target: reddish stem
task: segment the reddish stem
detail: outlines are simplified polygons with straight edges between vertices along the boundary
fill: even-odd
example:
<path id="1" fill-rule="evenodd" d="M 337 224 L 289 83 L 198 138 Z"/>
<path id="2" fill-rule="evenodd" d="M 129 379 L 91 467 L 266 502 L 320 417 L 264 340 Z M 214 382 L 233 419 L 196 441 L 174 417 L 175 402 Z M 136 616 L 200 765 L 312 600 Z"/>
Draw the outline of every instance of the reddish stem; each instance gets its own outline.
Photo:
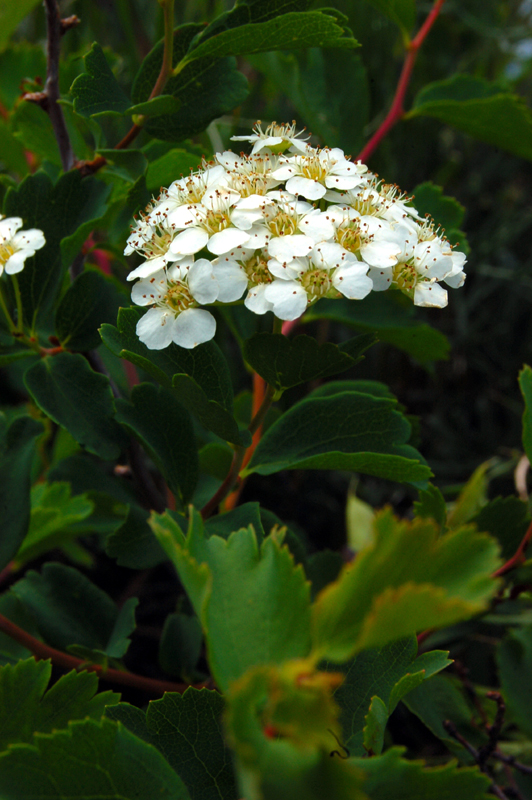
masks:
<path id="1" fill-rule="evenodd" d="M 532 522 L 531 522 L 521 542 L 514 555 L 509 560 L 493 573 L 494 578 L 502 576 L 516 567 L 521 565 L 526 560 L 525 551 L 532 540 Z"/>
<path id="2" fill-rule="evenodd" d="M 32 652 L 36 659 L 51 659 L 52 663 L 56 666 L 77 670 L 83 669 L 97 673 L 99 678 L 111 683 L 133 687 L 157 695 L 161 695 L 165 692 L 177 692 L 182 693 L 188 688 L 188 684 L 180 684 L 146 677 L 114 669 L 105 669 L 99 665 L 88 664 L 80 659 L 50 647 L 29 634 L 5 617 L 0 614 L 0 630 Z M 199 689 L 206 684 L 200 684 Z"/>
<path id="3" fill-rule="evenodd" d="M 390 109 L 384 120 L 357 157 L 357 159 L 366 162 L 373 153 L 381 141 L 402 116 L 404 112 L 403 103 L 410 80 L 413 68 L 420 48 L 438 16 L 442 6 L 445 0 L 437 0 L 417 34 L 408 46 L 408 50 Z"/>

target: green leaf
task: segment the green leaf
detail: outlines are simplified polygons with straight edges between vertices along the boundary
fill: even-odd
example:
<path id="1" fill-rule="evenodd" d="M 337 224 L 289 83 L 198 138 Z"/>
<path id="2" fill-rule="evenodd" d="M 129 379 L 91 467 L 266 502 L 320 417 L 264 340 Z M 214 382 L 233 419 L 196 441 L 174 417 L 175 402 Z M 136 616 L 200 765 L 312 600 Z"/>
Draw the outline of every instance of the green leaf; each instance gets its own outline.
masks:
<path id="1" fill-rule="evenodd" d="M 494 540 L 486 535 L 477 533 L 470 527 L 461 527 L 440 538 L 438 528 L 430 521 L 418 519 L 411 523 L 395 519 L 390 511 L 377 515 L 375 522 L 375 539 L 372 545 L 359 553 L 353 563 L 345 567 L 338 580 L 324 589 L 313 605 L 313 643 L 321 657 L 340 663 L 363 649 L 377 647 L 424 629 L 444 626 L 472 616 L 484 609 L 498 588 L 499 582 L 490 577 L 499 564 L 498 548 Z"/>
<path id="2" fill-rule="evenodd" d="M 526 364 L 519 374 L 519 382 L 520 388 L 525 404 L 525 408 L 522 419 L 523 425 L 523 432 L 522 437 L 523 447 L 531 464 L 532 462 L 532 368 Z"/>
<path id="3" fill-rule="evenodd" d="M 201 649 L 203 641 L 203 635 L 200 623 L 197 616 L 190 616 L 181 612 L 167 615 L 159 644 L 159 662 L 163 670 L 170 676 L 183 679 L 189 682 L 194 682 L 197 673 L 196 666 L 201 653 Z"/>
<path id="4" fill-rule="evenodd" d="M 179 148 L 174 148 L 161 157 L 153 161 L 149 164 L 146 176 L 146 183 L 147 187 L 150 191 L 157 192 L 160 188 L 168 183 L 188 175 L 190 171 L 198 169 L 200 159 L 194 154 Z"/>
<path id="5" fill-rule="evenodd" d="M 379 341 L 391 344 L 407 353 L 423 365 L 427 365 L 434 361 L 447 359 L 450 347 L 448 340 L 441 332 L 415 319 L 415 309 L 411 302 L 400 293 L 395 291 L 373 292 L 360 303 L 342 299 L 335 300 L 323 299 L 308 310 L 302 318 L 302 322 L 311 322 L 317 319 L 330 319 L 364 332 L 376 332 Z"/>
<path id="6" fill-rule="evenodd" d="M 461 250 L 468 254 L 469 248 L 465 233 L 460 229 L 465 213 L 465 209 L 455 198 L 443 195 L 443 188 L 428 181 L 415 187 L 413 194 L 416 210 L 422 215 L 428 215 L 433 218 L 435 224 L 443 229 L 446 237 L 452 245 L 458 244 Z"/>
<path id="7" fill-rule="evenodd" d="M 0 569 L 4 568 L 16 554 L 27 533 L 30 521 L 30 473 L 34 458 L 36 438 L 43 433 L 44 428 L 41 423 L 27 416 L 15 418 L 1 437 L 0 444 L 0 514 L 2 521 L 2 535 L 0 539 Z M 0 421 L 4 418 L 1 414 Z"/>
<path id="8" fill-rule="evenodd" d="M 38 0 L 17 0 L 17 2 L 7 2 L 0 7 L 0 46 L 8 41 L 11 34 L 15 31 L 19 24 L 30 12 L 38 3 Z"/>
<path id="9" fill-rule="evenodd" d="M 233 392 L 231 376 L 228 363 L 218 346 L 213 341 L 202 344 L 191 350 L 186 349 L 172 343 L 169 347 L 159 351 L 149 349 L 138 339 L 135 330 L 138 321 L 144 313 L 143 309 L 136 308 L 122 309 L 118 313 L 117 328 L 107 324 L 102 326 L 101 336 L 108 348 L 116 355 L 126 359 L 144 370 L 164 386 L 172 388 L 172 376 L 178 373 L 186 373 L 202 388 L 208 398 L 215 401 L 228 411 L 232 411 L 233 401 Z"/>
<path id="10" fill-rule="evenodd" d="M 191 800 L 234 800 L 238 796 L 234 781 L 231 755 L 225 746 L 221 718 L 225 702 L 218 692 L 205 689 L 197 690 L 190 686 L 183 695 L 176 693 L 166 693 L 162 699 L 150 702 L 144 719 L 145 733 L 150 741 L 165 757 L 167 761 L 187 786 Z M 131 716 L 128 712 L 133 708 L 124 703 L 109 709 L 108 715 L 129 727 Z M 138 731 L 140 720 L 135 717 L 135 727 L 131 727 L 132 732 L 141 735 Z"/>
<path id="11" fill-rule="evenodd" d="M 385 704 L 378 696 L 374 696 L 371 701 L 370 707 L 366 719 L 366 724 L 364 728 L 364 733 L 363 746 L 369 755 L 377 755 L 381 753 L 383 747 L 385 730 L 388 718 L 388 710 Z"/>
<path id="12" fill-rule="evenodd" d="M 14 135 L 4 122 L 0 122 L 0 145 L 1 161 L 6 169 L 16 173 L 21 177 L 27 174 L 28 170 L 28 165 L 25 157 L 24 146 Z"/>
<path id="13" fill-rule="evenodd" d="M 3 76 L 0 91 L 0 99 L 7 109 L 11 110 L 19 101 L 21 90 L 20 86 L 23 79 L 28 76 L 39 76 L 44 77 L 46 73 L 46 56 L 41 44 L 31 44 L 26 41 L 12 42 L 9 46 L 0 48 L 0 72 Z M 3 4 L 2 11 L 8 8 L 7 4 Z M 15 8 L 24 7 L 22 3 Z M 14 4 L 12 10 L 16 13 Z M 2 24 L 2 33 L 5 29 Z"/>
<path id="14" fill-rule="evenodd" d="M 178 374 L 173 376 L 172 385 L 180 401 L 190 413 L 194 414 L 202 425 L 207 429 L 215 433 L 223 439 L 238 445 L 250 446 L 251 442 L 251 436 L 247 430 L 240 430 L 234 417 L 222 406 L 214 400 L 210 399 L 199 384 L 189 375 Z"/>
<path id="15" fill-rule="evenodd" d="M 94 43 L 85 57 L 85 66 L 86 72 L 76 78 L 71 88 L 71 93 L 74 99 L 74 109 L 77 114 L 86 117 L 107 114 L 123 114 L 130 108 L 131 102 L 119 85 L 111 70 L 101 47 L 98 43 Z"/>
<path id="16" fill-rule="evenodd" d="M 31 492 L 31 512 L 30 523 L 28 532 L 15 556 L 15 561 L 17 568 L 71 539 L 78 534 L 71 530 L 71 526 L 89 517 L 94 509 L 94 505 L 88 498 L 86 494 L 81 494 L 71 498 L 70 484 L 66 483 L 48 483 L 44 482 L 36 485 Z"/>
<path id="17" fill-rule="evenodd" d="M 31 570 L 11 588 L 13 592 L 33 614 L 40 633 L 49 644 L 63 650 L 74 644 L 99 651 L 113 658 L 121 658 L 129 645 L 129 637 L 135 626 L 133 612 L 138 602 L 137 598 L 130 598 L 122 607 L 120 612 L 110 597 L 74 568 L 55 563 L 46 563 L 40 574 Z"/>
<path id="18" fill-rule="evenodd" d="M 363 352 L 376 341 L 376 337 L 370 334 L 357 337 L 339 346 L 329 343 L 320 345 L 312 337 L 301 335 L 291 339 L 280 334 L 259 333 L 246 340 L 243 350 L 243 356 L 250 366 L 278 392 L 308 381 L 329 376 L 346 370 L 361 360 Z"/>
<path id="19" fill-rule="evenodd" d="M 97 694 L 98 686 L 98 678 L 94 673 L 72 671 L 63 676 L 45 693 L 51 676 L 52 670 L 50 661 L 37 661 L 32 657 L 15 665 L 0 666 L 0 700 L 3 711 L 3 722 L 0 734 L 0 751 L 5 749 L 11 744 L 31 741 L 34 733 L 50 733 L 55 729 L 66 728 L 70 720 L 86 718 L 101 719 L 107 705 L 113 705 L 119 702 L 120 695 L 110 691 Z"/>
<path id="20" fill-rule="evenodd" d="M 353 755 L 364 755 L 363 729 L 372 697 L 376 695 L 383 699 L 390 715 L 397 703 L 406 693 L 399 690 L 403 679 L 419 673 L 424 670 L 421 679 L 430 677 L 436 672 L 446 667 L 452 662 L 447 659 L 447 653 L 442 651 L 433 651 L 417 658 L 417 640 L 413 635 L 405 638 L 393 641 L 379 649 L 369 649 L 360 653 L 350 662 L 341 668 L 345 675 L 343 683 L 336 689 L 334 697 L 341 709 L 340 720 L 344 735 L 343 742 Z"/>
<path id="21" fill-rule="evenodd" d="M 21 601 L 16 597 L 14 593 L 9 590 L 0 595 L 0 613 L 19 627 L 31 635 L 39 640 L 40 636 L 32 616 Z M 17 642 L 5 633 L 0 632 L 0 664 L 15 664 L 22 659 L 28 658 L 32 656 L 32 652 L 22 645 Z"/>
<path id="22" fill-rule="evenodd" d="M 61 167 L 61 157 L 51 121 L 49 115 L 39 105 L 29 102 L 22 102 L 16 107 L 11 118 L 11 123 L 14 137 L 21 145 L 29 150 L 42 160 Z"/>
<path id="23" fill-rule="evenodd" d="M 210 667 L 220 688 L 224 690 L 251 666 L 261 664 L 278 664 L 288 659 L 307 656 L 309 647 L 309 588 L 301 566 L 294 567 L 291 554 L 283 544 L 282 532 L 273 532 L 265 538 L 259 551 L 256 534 L 251 526 L 232 533 L 227 540 L 214 535 L 206 539 L 200 514 L 194 510 L 186 539 L 177 525 L 169 516 L 152 514 L 150 521 L 153 530 L 172 561 L 200 619 L 206 636 Z"/>
<path id="24" fill-rule="evenodd" d="M 349 469 L 399 481 L 419 481 L 431 476 L 430 468 L 420 462 L 421 457 L 417 451 L 406 443 L 410 435 L 410 424 L 396 409 L 397 402 L 392 399 L 376 397 L 368 394 L 346 391 L 329 397 L 311 396 L 295 405 L 266 431 L 244 473 L 270 474 L 285 469 Z"/>
<path id="25" fill-rule="evenodd" d="M 177 114 L 165 114 L 148 118 L 144 128 L 150 135 L 166 141 L 180 141 L 190 136 L 203 132 L 211 121 L 241 104 L 249 93 L 246 79 L 236 68 L 236 61 L 233 57 L 219 58 L 206 57 L 184 66 L 177 75 L 170 78 L 165 85 L 164 94 L 177 98 L 182 102 Z M 135 105 L 146 102 L 159 75 L 163 57 L 163 41 L 161 40 L 144 59 L 133 85 L 132 98 Z M 195 23 L 181 26 L 174 31 L 173 67 L 182 61 L 194 36 L 204 27 Z"/>
<path id="26" fill-rule="evenodd" d="M 182 503 L 187 503 L 194 491 L 198 477 L 198 455 L 192 422 L 187 412 L 171 392 L 163 387 L 157 387 L 149 383 L 144 383 L 134 387 L 131 394 L 131 404 L 121 399 L 116 400 L 117 411 L 116 419 L 136 437 L 155 462 L 163 474 L 172 492 L 180 498 Z"/>
<path id="27" fill-rule="evenodd" d="M 480 140 L 528 160 L 532 160 L 532 114 L 521 97 L 507 92 L 496 83 L 491 83 L 481 78 L 463 74 L 456 74 L 449 79 L 429 84 L 418 93 L 412 110 L 406 114 L 407 119 L 419 116 L 431 116 Z"/>
<path id="28" fill-rule="evenodd" d="M 67 730 L 56 731 L 52 734 L 37 734 L 31 745 L 21 744 L 0 755 L 0 790 L 3 800 L 29 800 L 33 798 L 90 798 L 94 800 L 107 800 L 120 797 L 120 800 L 171 800 L 189 800 L 190 796 L 181 780 L 155 748 L 143 742 L 122 726 L 105 718 L 98 722 L 90 719 L 70 723 Z"/>
<path id="29" fill-rule="evenodd" d="M 335 15 L 334 9 L 323 9 L 319 11 L 285 13 L 267 21 L 241 25 L 221 32 L 201 42 L 193 42 L 181 64 L 183 66 L 194 60 L 206 57 L 215 58 L 250 54 L 280 49 L 293 49 L 313 47 L 340 47 L 353 48 L 359 46 L 349 30 L 337 23 L 345 19 L 341 14 Z"/>
<path id="30" fill-rule="evenodd" d="M 160 95 L 150 100 L 130 107 L 127 113 L 134 115 L 155 116 L 162 114 L 172 114 L 177 113 L 181 105 L 180 99 L 170 95 Z"/>
<path id="31" fill-rule="evenodd" d="M 249 502 L 243 504 L 228 512 L 219 514 L 208 519 L 204 523 L 204 529 L 207 536 L 215 535 L 224 539 L 228 539 L 231 534 L 235 531 L 252 526 L 255 532 L 259 546 L 261 545 L 265 534 L 261 513 L 264 511 L 257 502 Z"/>
<path id="32" fill-rule="evenodd" d="M 45 172 L 38 172 L 25 178 L 16 189 L 8 189 L 3 210 L 6 216 L 19 216 L 23 218 L 25 228 L 35 227 L 43 230 L 47 244 L 37 252 L 35 256 L 27 260 L 23 271 L 18 277 L 21 292 L 25 322 L 33 326 L 38 310 L 43 317 L 52 306 L 62 283 L 66 263 L 61 258 L 60 241 L 76 234 L 80 227 L 101 216 L 104 203 L 109 193 L 109 187 L 91 175 L 83 179 L 79 171 L 74 169 L 60 177 L 54 186 Z M 75 255 L 77 250 L 69 254 Z"/>
<path id="33" fill-rule="evenodd" d="M 530 671 L 532 667 L 532 626 L 528 625 L 521 628 L 510 631 L 499 644 L 497 650 L 497 658 L 503 694 L 510 715 L 528 737 L 532 737 L 532 700 L 529 689 Z"/>
<path id="34" fill-rule="evenodd" d="M 427 800 L 432 797 L 441 800 L 486 800 L 489 796 L 490 778 L 482 773 L 478 768 L 457 768 L 455 762 L 435 767 L 427 767 L 424 762 L 407 760 L 400 757 L 406 748 L 392 747 L 382 755 L 371 758 L 352 758 L 353 765 L 365 771 L 363 790 L 371 800 Z"/>
<path id="35" fill-rule="evenodd" d="M 107 164 L 107 168 L 127 181 L 131 182 L 135 181 L 145 173 L 148 165 L 147 159 L 141 151 L 132 149 L 128 150 L 122 150 L 103 148 L 98 148 L 96 154 L 105 157 Z"/>
<path id="36" fill-rule="evenodd" d="M 109 557 L 116 558 L 118 565 L 135 569 L 149 569 L 167 560 L 167 556 L 159 544 L 148 524 L 149 512 L 133 504 L 129 509 L 127 517 L 123 524 L 108 536 L 106 543 L 106 552 Z"/>
<path id="37" fill-rule="evenodd" d="M 492 462 L 488 461 L 480 465 L 474 472 L 462 489 L 457 499 L 451 508 L 447 516 L 447 525 L 451 528 L 455 528 L 466 523 L 471 521 L 474 516 L 487 502 L 487 492 L 489 480 L 486 474 Z"/>
<path id="38" fill-rule="evenodd" d="M 123 296 L 118 291 L 114 283 L 99 271 L 90 269 L 83 272 L 76 278 L 63 297 L 56 311 L 55 320 L 55 330 L 61 344 L 65 348 L 76 351 L 86 351 L 97 348 L 100 344 L 101 340 L 98 329 L 102 322 L 110 323 L 115 321 Z"/>
<path id="39" fill-rule="evenodd" d="M 399 26 L 404 34 L 408 34 L 414 26 L 416 18 L 416 5 L 415 0 L 366 0 L 372 5 Z"/>
<path id="40" fill-rule="evenodd" d="M 26 372 L 24 380 L 26 387 L 41 410 L 55 422 L 68 430 L 76 440 L 90 451 L 104 459 L 114 459 L 120 454 L 123 435 L 114 418 L 114 405 L 108 377 L 92 371 L 86 360 L 81 355 L 64 352 L 52 357 L 43 358 Z"/>
<path id="41" fill-rule="evenodd" d="M 487 503 L 471 521 L 476 524 L 478 530 L 489 533 L 497 539 L 501 547 L 501 555 L 504 562 L 513 556 L 525 534 L 530 522 L 527 504 L 516 497 L 510 497 L 503 498 L 499 497 Z"/>
<path id="42" fill-rule="evenodd" d="M 445 500 L 440 490 L 432 484 L 428 484 L 427 489 L 420 489 L 418 499 L 414 504 L 415 516 L 427 519 L 432 519 L 442 528 L 446 525 L 447 513 Z M 481 527 L 480 530 L 485 530 Z"/>

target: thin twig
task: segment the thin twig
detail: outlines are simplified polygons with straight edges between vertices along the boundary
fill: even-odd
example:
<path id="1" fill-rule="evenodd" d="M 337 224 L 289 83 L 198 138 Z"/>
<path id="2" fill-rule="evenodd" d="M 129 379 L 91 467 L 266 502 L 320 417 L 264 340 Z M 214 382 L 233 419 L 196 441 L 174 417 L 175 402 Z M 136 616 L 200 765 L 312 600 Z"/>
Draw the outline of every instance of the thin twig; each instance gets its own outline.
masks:
<path id="1" fill-rule="evenodd" d="M 50 118 L 59 150 L 63 169 L 65 172 L 71 169 L 74 163 L 74 156 L 62 109 L 58 102 L 60 97 L 59 88 L 59 72 L 60 40 L 65 28 L 61 20 L 57 0 L 44 0 L 47 28 L 47 77 L 44 90 L 45 100 L 42 104 Z"/>
<path id="2" fill-rule="evenodd" d="M 508 756 L 504 754 L 498 750 L 493 752 L 492 757 L 516 769 L 524 774 L 532 775 L 532 767 L 518 762 L 514 756 Z"/>
<path id="3" fill-rule="evenodd" d="M 442 724 L 447 733 L 462 745 L 473 758 L 479 767 L 481 771 L 491 777 L 486 771 L 485 763 L 481 759 L 480 752 L 459 733 L 455 725 L 449 720 L 445 720 Z M 492 782 L 488 790 L 494 794 L 500 800 L 508 800 L 507 796 L 498 785 Z"/>
<path id="4" fill-rule="evenodd" d="M 524 563 L 526 559 L 525 552 L 532 539 L 532 522 L 531 522 L 521 542 L 514 555 L 497 570 L 493 573 L 492 577 L 496 578 L 501 576 Z"/>
<path id="5" fill-rule="evenodd" d="M 417 34 L 408 46 L 408 50 L 390 109 L 384 120 L 359 154 L 356 159 L 366 162 L 373 153 L 381 141 L 404 114 L 403 104 L 414 66 L 420 48 L 438 16 L 442 6 L 445 0 L 436 0 L 429 14 Z"/>
<path id="6" fill-rule="evenodd" d="M 489 724 L 485 725 L 489 740 L 488 743 L 479 749 L 479 765 L 483 766 L 496 750 L 504 721 L 504 717 L 506 708 L 502 697 L 499 692 L 490 691 L 485 694 L 487 698 L 493 700 L 497 703 L 497 711 L 493 725 Z"/>
<path id="7" fill-rule="evenodd" d="M 0 630 L 32 652 L 36 659 L 51 659 L 53 665 L 69 669 L 97 672 L 98 677 L 108 682 L 139 689 L 152 694 L 161 695 L 165 692 L 176 692 L 183 693 L 189 685 L 154 679 L 115 669 L 104 669 L 101 665 L 89 664 L 81 659 L 62 652 L 43 643 L 20 628 L 7 618 L 0 614 Z M 200 684 L 199 689 L 206 684 Z"/>

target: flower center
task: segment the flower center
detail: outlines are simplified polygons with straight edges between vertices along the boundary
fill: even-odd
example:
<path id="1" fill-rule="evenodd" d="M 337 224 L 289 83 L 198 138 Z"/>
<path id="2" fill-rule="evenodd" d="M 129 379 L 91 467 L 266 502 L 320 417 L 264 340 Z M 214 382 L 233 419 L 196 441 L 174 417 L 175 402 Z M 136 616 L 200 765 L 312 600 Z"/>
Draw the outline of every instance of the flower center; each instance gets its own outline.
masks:
<path id="1" fill-rule="evenodd" d="M 4 266 L 12 255 L 16 252 L 16 248 L 12 245 L 4 244 L 0 244 L 0 265 Z"/>
<path id="2" fill-rule="evenodd" d="M 163 228 L 157 227 L 154 231 L 153 235 L 149 241 L 140 249 L 140 252 L 148 259 L 154 258 L 166 255 L 173 237 L 174 233 Z"/>
<path id="3" fill-rule="evenodd" d="M 413 265 L 405 263 L 397 263 L 393 269 L 393 280 L 400 289 L 410 291 L 414 288 L 419 278 L 416 270 Z"/>
<path id="4" fill-rule="evenodd" d="M 242 265 L 248 277 L 249 286 L 266 283 L 270 283 L 274 280 L 270 272 L 269 272 L 266 260 L 258 256 L 254 256 L 248 262 L 240 262 Z"/>
<path id="5" fill-rule="evenodd" d="M 322 183 L 327 176 L 329 171 L 320 159 L 316 156 L 314 157 L 306 158 L 304 163 L 302 165 L 302 169 L 301 173 L 303 177 Z"/>
<path id="6" fill-rule="evenodd" d="M 268 226 L 271 232 L 274 236 L 283 236 L 296 234 L 298 230 L 298 218 L 285 211 L 280 211 L 268 222 Z"/>
<path id="7" fill-rule="evenodd" d="M 337 232 L 337 241 L 344 249 L 357 254 L 363 243 L 363 239 L 360 227 L 355 221 L 349 221 L 339 226 Z"/>
<path id="8" fill-rule="evenodd" d="M 317 299 L 327 294 L 332 285 L 332 281 L 328 272 L 324 270 L 316 269 L 305 272 L 301 279 L 301 284 L 311 298 Z"/>
<path id="9" fill-rule="evenodd" d="M 186 285 L 180 282 L 174 282 L 168 284 L 167 292 L 162 299 L 162 303 L 170 308 L 175 312 L 179 313 L 185 310 L 195 303 L 195 301 Z"/>
<path id="10" fill-rule="evenodd" d="M 212 235 L 225 229 L 231 225 L 231 221 L 229 215 L 221 211 L 207 210 L 204 218 L 202 222 L 202 225 L 206 231 Z"/>

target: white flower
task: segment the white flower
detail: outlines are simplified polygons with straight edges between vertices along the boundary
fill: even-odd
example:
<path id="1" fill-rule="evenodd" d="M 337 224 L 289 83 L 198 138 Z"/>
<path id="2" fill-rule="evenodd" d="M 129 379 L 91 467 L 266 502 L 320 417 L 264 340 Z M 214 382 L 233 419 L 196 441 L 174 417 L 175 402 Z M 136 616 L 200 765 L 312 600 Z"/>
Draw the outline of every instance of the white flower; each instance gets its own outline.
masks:
<path id="1" fill-rule="evenodd" d="M 29 257 L 33 256 L 37 250 L 42 248 L 46 244 L 43 232 L 38 229 L 32 229 L 25 231 L 20 230 L 23 224 L 22 218 L 16 217 L 6 218 L 0 215 L 0 276 L 4 271 L 8 274 L 15 274 L 23 271 L 25 260 Z"/>
<path id="2" fill-rule="evenodd" d="M 265 149 L 269 150 L 274 153 L 281 153 L 290 148 L 299 152 L 304 153 L 310 149 L 308 144 L 297 137 L 301 135 L 303 131 L 296 133 L 295 121 L 291 125 L 287 124 L 278 125 L 275 121 L 267 127 L 266 131 L 262 131 L 261 124 L 259 120 L 253 128 L 254 134 L 247 136 L 235 136 L 231 137 L 233 141 L 246 141 L 253 144 L 252 155 L 254 155 Z"/>
<path id="3" fill-rule="evenodd" d="M 137 278 L 146 278 L 162 269 L 180 261 L 182 266 L 190 266 L 193 262 L 193 258 L 182 256 L 177 256 L 170 251 L 170 244 L 177 233 L 163 216 L 158 223 L 147 223 L 146 218 L 142 218 L 128 239 L 124 253 L 127 255 L 133 252 L 138 252 L 147 259 L 127 276 L 128 282 Z"/>
<path id="4" fill-rule="evenodd" d="M 140 306 L 154 305 L 137 323 L 136 331 L 139 338 L 148 348 L 158 350 L 167 347 L 172 341 L 184 348 L 190 349 L 201 343 L 208 341 L 215 335 L 216 323 L 211 314 L 203 309 L 197 308 L 198 303 L 213 303 L 218 297 L 218 286 L 213 274 L 212 264 L 207 259 L 200 259 L 188 267 L 174 266 L 166 270 L 161 270 L 145 280 L 141 280 L 132 287 L 132 301 Z"/>
<path id="5" fill-rule="evenodd" d="M 214 275 L 217 281 L 219 288 L 218 300 L 222 302 L 233 302 L 239 299 L 248 288 L 248 293 L 244 302 L 246 307 L 257 314 L 263 314 L 272 309 L 272 305 L 265 298 L 265 289 L 274 279 L 270 272 L 267 251 L 263 250 L 248 250 L 244 248 L 238 248 L 230 254 L 216 259 L 213 263 Z"/>
<path id="6" fill-rule="evenodd" d="M 343 151 L 338 148 L 324 149 L 308 155 L 298 155 L 288 159 L 273 172 L 273 177 L 282 180 L 286 180 L 286 189 L 296 195 L 301 195 L 309 200 L 315 201 L 324 197 L 329 189 L 347 190 L 352 189 L 363 181 L 363 176 L 368 168 L 360 162 L 354 163 L 345 158 Z"/>

